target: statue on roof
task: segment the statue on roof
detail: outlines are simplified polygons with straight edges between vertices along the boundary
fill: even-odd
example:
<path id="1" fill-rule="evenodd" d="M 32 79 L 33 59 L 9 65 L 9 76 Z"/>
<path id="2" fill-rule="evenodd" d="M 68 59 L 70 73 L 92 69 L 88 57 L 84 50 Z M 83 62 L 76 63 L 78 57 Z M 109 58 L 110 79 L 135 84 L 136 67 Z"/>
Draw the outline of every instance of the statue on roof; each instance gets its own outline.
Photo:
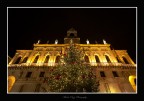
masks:
<path id="1" fill-rule="evenodd" d="M 105 40 L 103 38 L 103 43 L 106 44 L 107 44 Z"/>
<path id="2" fill-rule="evenodd" d="M 56 44 L 58 44 L 58 40 L 56 38 L 55 43 Z"/>
<path id="3" fill-rule="evenodd" d="M 89 44 L 89 40 L 87 38 L 86 43 Z"/>
<path id="4" fill-rule="evenodd" d="M 38 40 L 37 44 L 41 43 L 40 42 L 40 40 Z"/>

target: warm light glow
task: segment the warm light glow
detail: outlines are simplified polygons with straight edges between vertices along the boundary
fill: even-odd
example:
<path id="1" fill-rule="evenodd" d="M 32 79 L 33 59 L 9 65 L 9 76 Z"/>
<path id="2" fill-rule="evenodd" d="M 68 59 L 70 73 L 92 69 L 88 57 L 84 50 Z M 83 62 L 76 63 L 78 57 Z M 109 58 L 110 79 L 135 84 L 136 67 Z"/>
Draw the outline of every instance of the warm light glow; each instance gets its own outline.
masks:
<path id="1" fill-rule="evenodd" d="M 104 58 L 100 59 L 103 61 L 101 62 L 107 63 L 107 60 Z"/>
<path id="2" fill-rule="evenodd" d="M 28 60 L 27 62 L 29 65 L 30 61 L 30 60 Z"/>
<path id="3" fill-rule="evenodd" d="M 129 81 L 132 86 L 134 90 L 135 92 L 136 90 L 136 86 L 135 82 L 136 76 L 135 75 L 131 75 L 130 77 L 129 75 Z"/>
<path id="4" fill-rule="evenodd" d="M 90 61 L 91 66 L 95 66 L 96 64 L 96 62 L 94 58 L 90 57 L 88 58 L 92 61 Z"/>
<path id="5" fill-rule="evenodd" d="M 110 87 L 111 93 L 116 93 L 117 91 L 115 87 L 112 86 Z"/>
<path id="6" fill-rule="evenodd" d="M 9 76 L 8 79 L 8 92 L 10 92 L 10 91 L 13 86 L 15 82 L 15 77 L 13 76 Z"/>
<path id="7" fill-rule="evenodd" d="M 37 63 L 38 66 L 42 66 L 44 62 L 43 63 L 42 59 L 39 59 Z"/>
<path id="8" fill-rule="evenodd" d="M 48 65 L 49 66 L 54 66 L 54 64 L 55 64 L 53 60 L 49 60 Z"/>

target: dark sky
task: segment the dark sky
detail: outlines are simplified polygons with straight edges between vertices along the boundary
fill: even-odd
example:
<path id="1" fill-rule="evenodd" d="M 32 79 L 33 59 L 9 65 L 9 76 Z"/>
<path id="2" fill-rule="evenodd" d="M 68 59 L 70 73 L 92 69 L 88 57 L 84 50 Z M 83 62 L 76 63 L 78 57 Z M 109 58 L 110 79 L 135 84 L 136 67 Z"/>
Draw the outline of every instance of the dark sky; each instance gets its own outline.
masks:
<path id="1" fill-rule="evenodd" d="M 78 32 L 78 37 L 80 37 L 81 43 L 86 43 L 86 39 L 89 39 L 90 43 L 95 43 L 96 40 L 99 43 L 103 43 L 101 39 L 104 39 L 113 46 L 114 49 L 121 50 L 127 50 L 129 54 L 134 61 L 135 63 L 136 59 L 136 8 L 8 8 L 8 55 L 11 57 L 15 56 L 14 55 L 16 50 L 29 50 L 33 49 L 33 44 L 37 42 L 39 40 L 41 40 L 41 43 L 46 43 L 48 39 L 50 43 L 54 43 L 55 39 L 58 39 L 59 43 L 63 43 L 68 29 L 72 28 L 71 27 L 75 28 Z"/>

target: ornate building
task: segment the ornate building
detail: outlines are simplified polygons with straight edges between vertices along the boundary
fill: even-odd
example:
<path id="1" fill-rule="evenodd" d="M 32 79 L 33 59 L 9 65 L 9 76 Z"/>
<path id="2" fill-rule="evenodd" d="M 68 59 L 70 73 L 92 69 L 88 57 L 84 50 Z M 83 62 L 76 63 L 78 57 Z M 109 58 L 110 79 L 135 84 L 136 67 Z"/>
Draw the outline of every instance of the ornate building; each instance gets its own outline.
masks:
<path id="1" fill-rule="evenodd" d="M 34 46 L 33 50 L 17 50 L 14 56 L 11 60 L 8 65 L 8 93 L 15 92 L 44 92 L 44 90 L 42 87 L 45 83 L 46 78 L 48 74 L 48 67 L 55 66 L 56 66 L 59 60 L 60 56 L 60 52 L 64 53 L 66 48 L 69 47 L 69 43 L 71 39 L 72 39 L 76 46 L 80 48 L 81 50 L 85 52 L 85 56 L 86 62 L 95 68 L 97 78 L 100 80 L 100 93 L 135 93 L 137 92 L 136 81 L 136 65 L 130 57 L 127 52 L 127 50 L 116 50 L 112 49 L 110 44 L 109 44 L 105 42 L 107 41 L 103 40 L 104 44 L 97 44 L 99 43 L 91 44 L 90 45 L 89 40 L 85 41 L 88 43 L 84 44 L 80 44 L 80 38 L 77 37 L 77 31 L 72 28 L 67 31 L 67 37 L 64 38 L 64 44 L 59 44 L 57 39 L 54 44 L 40 44 L 40 39 L 37 44 L 32 45 Z"/>

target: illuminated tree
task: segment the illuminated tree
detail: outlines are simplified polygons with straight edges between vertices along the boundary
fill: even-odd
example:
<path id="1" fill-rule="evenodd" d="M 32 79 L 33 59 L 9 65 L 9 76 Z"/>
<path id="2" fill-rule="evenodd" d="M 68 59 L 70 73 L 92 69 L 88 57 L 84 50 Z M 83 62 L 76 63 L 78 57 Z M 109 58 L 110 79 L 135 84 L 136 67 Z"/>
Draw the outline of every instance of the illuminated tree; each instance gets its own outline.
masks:
<path id="1" fill-rule="evenodd" d="M 48 85 L 46 89 L 51 92 L 98 92 L 99 90 L 99 81 L 97 79 L 92 67 L 88 64 L 87 65 L 84 59 L 84 54 L 80 49 L 76 48 L 74 44 L 70 43 L 70 47 L 66 49 L 66 53 L 65 54 L 61 54 L 61 58 L 57 66 L 50 69 L 49 76 L 47 78 L 47 85 Z"/>

